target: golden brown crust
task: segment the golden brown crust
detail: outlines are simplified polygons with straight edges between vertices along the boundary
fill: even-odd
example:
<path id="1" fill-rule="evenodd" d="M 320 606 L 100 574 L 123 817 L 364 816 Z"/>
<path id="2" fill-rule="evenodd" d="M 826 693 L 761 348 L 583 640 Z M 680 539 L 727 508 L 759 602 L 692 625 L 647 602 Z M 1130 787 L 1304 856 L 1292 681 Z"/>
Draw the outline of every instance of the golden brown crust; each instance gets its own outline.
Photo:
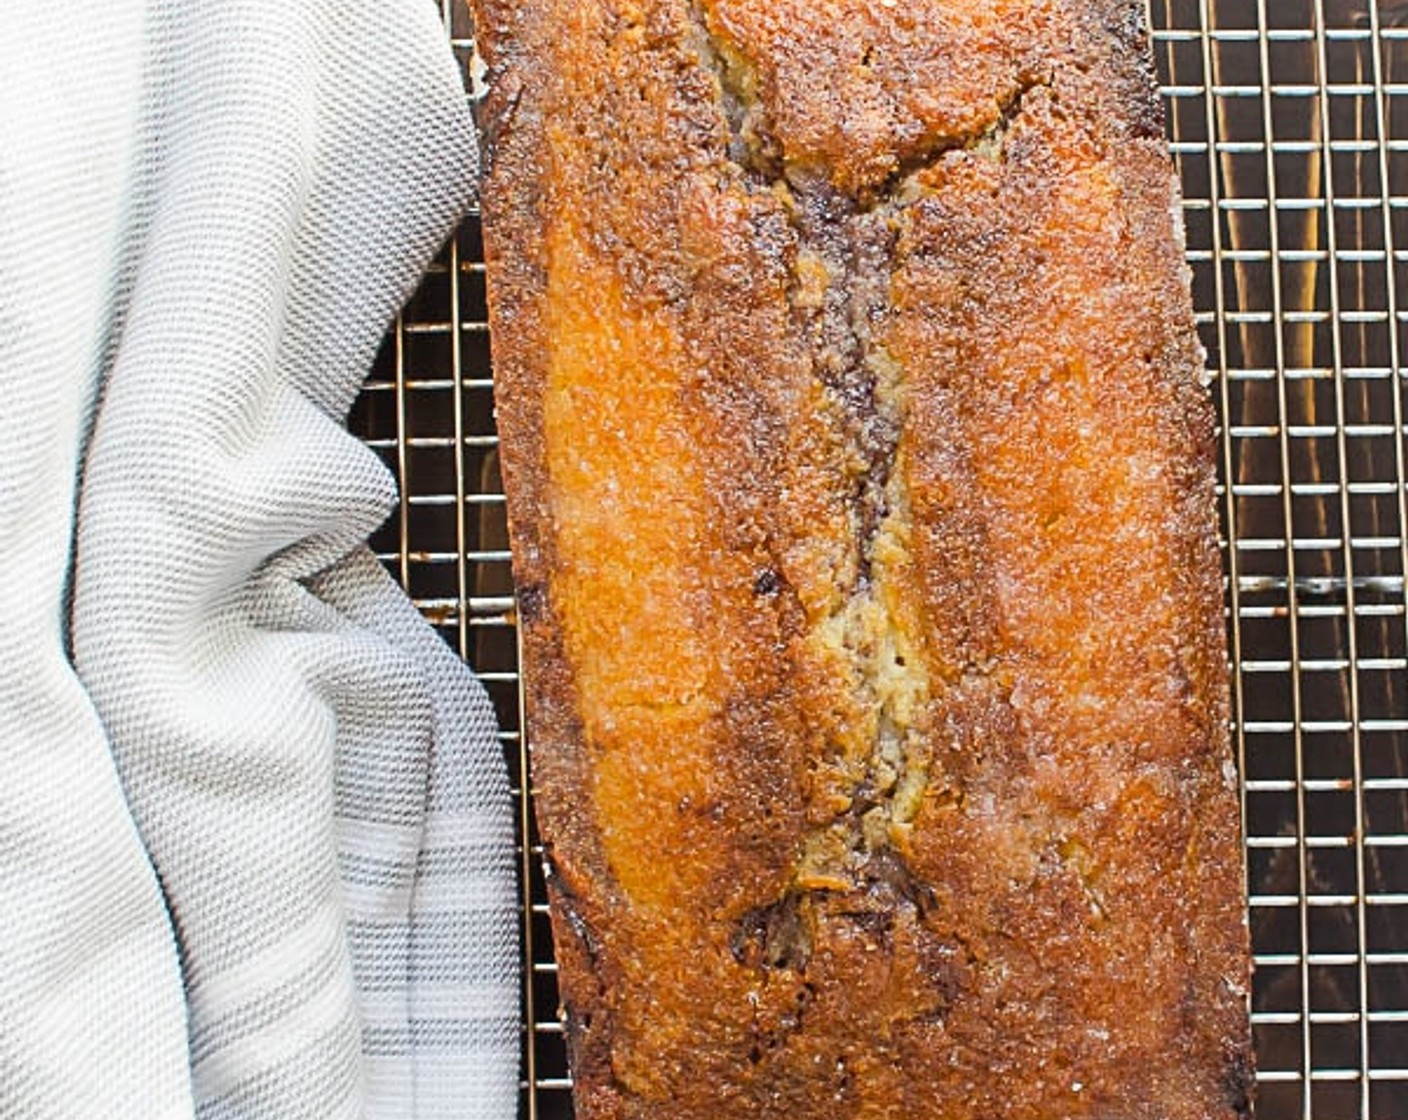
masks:
<path id="1" fill-rule="evenodd" d="M 863 1116 L 1203 1120 L 1245 1113 L 1251 1077 L 1246 1007 L 1247 959 L 1212 498 L 1212 424 L 1177 242 L 1175 199 L 1134 3 L 799 0 L 470 0 L 489 73 L 484 211 L 501 435 L 520 598 L 534 774 L 581 1117 Z"/>

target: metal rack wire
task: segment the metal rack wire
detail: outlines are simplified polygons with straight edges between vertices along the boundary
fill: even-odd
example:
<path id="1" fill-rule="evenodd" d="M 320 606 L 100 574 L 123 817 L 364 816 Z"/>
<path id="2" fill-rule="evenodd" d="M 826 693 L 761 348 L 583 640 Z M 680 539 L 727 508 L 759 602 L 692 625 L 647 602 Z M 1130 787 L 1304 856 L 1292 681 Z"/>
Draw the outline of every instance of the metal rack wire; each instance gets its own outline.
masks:
<path id="1" fill-rule="evenodd" d="M 1195 301 L 1222 418 L 1223 511 L 1237 747 L 1243 782 L 1252 931 L 1257 964 L 1254 1004 L 1261 1120 L 1408 1120 L 1408 462 L 1404 442 L 1404 356 L 1408 351 L 1408 0 L 1150 0 L 1150 15 L 1174 154 L 1183 180 Z M 478 220 L 471 217 L 453 238 L 389 335 L 352 423 L 399 474 L 400 508 L 374 545 L 448 642 L 474 663 L 494 698 L 519 799 L 524 908 L 525 1058 L 521 1116 L 546 1120 L 571 1116 L 549 934 L 531 819 L 503 505 L 498 475 Z M 453 48 L 467 66 L 470 28 L 458 3 L 445 6 Z"/>
<path id="2" fill-rule="evenodd" d="M 1408 91 L 1395 83 L 1408 59 L 1408 6 L 1356 0 L 1156 0 L 1152 14 L 1169 115 L 1171 145 L 1182 174 L 1197 305 L 1222 410 L 1224 507 L 1238 753 L 1242 764 L 1256 977 L 1254 1011 L 1262 1117 L 1404 1117 L 1408 1112 L 1408 666 L 1405 656 L 1405 466 L 1403 438 L 1404 253 L 1408 235 Z"/>

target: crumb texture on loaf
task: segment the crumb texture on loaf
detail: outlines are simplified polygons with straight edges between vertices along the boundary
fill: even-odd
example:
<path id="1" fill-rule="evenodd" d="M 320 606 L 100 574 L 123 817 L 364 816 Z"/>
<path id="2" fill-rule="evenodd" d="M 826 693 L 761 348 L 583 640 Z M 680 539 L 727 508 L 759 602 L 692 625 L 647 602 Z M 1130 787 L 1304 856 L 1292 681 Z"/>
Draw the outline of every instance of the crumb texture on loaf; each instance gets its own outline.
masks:
<path id="1" fill-rule="evenodd" d="M 1177 206 L 1137 5 L 1126 0 L 658 0 L 470 0 L 488 79 L 483 205 L 502 450 L 520 601 L 534 774 L 580 1117 L 896 1117 L 956 1120 L 1208 1120 L 1249 1114 L 1248 964 L 1213 495 L 1213 424 L 1179 249 Z"/>

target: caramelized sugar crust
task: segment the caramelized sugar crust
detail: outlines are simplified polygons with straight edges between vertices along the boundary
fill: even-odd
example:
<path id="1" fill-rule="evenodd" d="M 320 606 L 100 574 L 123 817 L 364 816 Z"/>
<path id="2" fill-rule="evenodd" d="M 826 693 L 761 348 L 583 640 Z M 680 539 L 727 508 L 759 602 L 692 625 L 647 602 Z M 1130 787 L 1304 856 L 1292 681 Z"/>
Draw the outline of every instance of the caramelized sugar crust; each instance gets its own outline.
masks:
<path id="1" fill-rule="evenodd" d="M 533 770 L 580 1117 L 895 1117 L 955 1120 L 1205 1120 L 1246 1115 L 1251 1077 L 1246 1001 L 1248 961 L 1213 497 L 1213 423 L 1182 265 L 1178 209 L 1142 33 L 1128 0 L 470 0 L 489 74 L 483 207 L 500 424 L 529 693 Z"/>

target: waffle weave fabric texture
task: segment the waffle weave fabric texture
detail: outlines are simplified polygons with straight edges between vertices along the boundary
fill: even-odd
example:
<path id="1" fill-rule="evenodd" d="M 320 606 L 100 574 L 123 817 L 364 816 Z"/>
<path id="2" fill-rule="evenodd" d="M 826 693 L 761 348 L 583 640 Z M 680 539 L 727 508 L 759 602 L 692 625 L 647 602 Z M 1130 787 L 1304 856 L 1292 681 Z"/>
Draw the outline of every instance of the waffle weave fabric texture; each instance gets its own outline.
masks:
<path id="1" fill-rule="evenodd" d="M 343 423 L 389 320 L 468 201 L 475 147 L 464 93 L 431 0 L 84 0 L 68 5 L 18 0 L 6 6 L 0 45 L 0 383 L 5 439 L 0 475 L 0 1117 L 457 1117 L 506 1118 L 516 1111 L 519 984 L 512 823 L 507 776 L 484 692 L 395 586 L 363 544 L 394 503 L 393 479 Z"/>

